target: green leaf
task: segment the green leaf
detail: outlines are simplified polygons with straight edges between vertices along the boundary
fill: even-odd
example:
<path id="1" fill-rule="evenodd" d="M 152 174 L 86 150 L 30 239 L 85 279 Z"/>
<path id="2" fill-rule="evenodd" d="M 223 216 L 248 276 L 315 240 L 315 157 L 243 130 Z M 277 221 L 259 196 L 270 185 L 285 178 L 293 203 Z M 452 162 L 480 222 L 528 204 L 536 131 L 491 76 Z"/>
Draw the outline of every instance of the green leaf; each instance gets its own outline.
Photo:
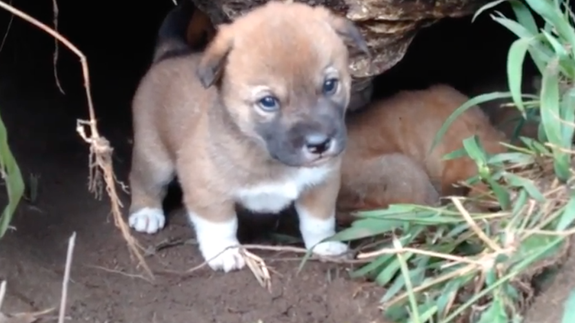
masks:
<path id="1" fill-rule="evenodd" d="M 387 267 L 392 262 L 396 260 L 395 254 L 386 254 L 378 257 L 373 261 L 352 273 L 351 276 L 353 278 L 361 277 L 382 267 Z M 403 235 L 399 239 L 402 245 L 407 245 L 411 243 L 420 233 L 423 229 L 418 229 Z M 384 248 L 391 248 L 390 244 L 385 244 Z"/>
<path id="2" fill-rule="evenodd" d="M 514 300 L 518 300 L 520 299 L 520 295 L 517 289 L 511 284 L 506 284 L 501 288 L 503 288 L 507 297 L 512 299 Z"/>
<path id="3" fill-rule="evenodd" d="M 388 232 L 390 232 L 401 226 L 403 224 L 399 221 L 390 220 L 384 219 L 365 219 L 361 220 L 357 220 L 352 223 L 352 226 L 337 233 L 326 240 L 327 241 L 351 241 L 374 236 Z"/>
<path id="4" fill-rule="evenodd" d="M 493 8 L 504 2 L 508 2 L 508 0 L 496 0 L 498 1 L 493 1 L 486 4 L 476 11 L 472 18 L 472 23 L 474 22 L 477 17 L 485 11 Z"/>
<path id="5" fill-rule="evenodd" d="M 405 286 L 405 280 L 403 276 L 402 275 L 398 275 L 392 284 L 388 288 L 383 296 L 379 302 L 384 303 L 390 300 L 396 296 Z M 399 271 L 400 270 L 399 261 L 395 261 L 395 264 L 397 264 L 397 271 Z"/>
<path id="6" fill-rule="evenodd" d="M 460 288 L 469 282 L 473 277 L 473 275 L 467 275 L 465 276 L 456 278 L 450 281 L 446 284 L 441 292 L 439 297 L 436 302 L 440 315 L 443 316 L 446 314 L 447 306 L 452 298 L 459 292 Z"/>
<path id="7" fill-rule="evenodd" d="M 466 222 L 464 222 L 452 228 L 452 229 L 446 236 L 446 238 L 455 238 L 468 229 L 469 229 L 469 224 Z"/>
<path id="8" fill-rule="evenodd" d="M 485 273 L 485 283 L 487 286 L 491 286 L 497 282 L 497 273 L 496 273 L 494 268 L 489 268 Z"/>
<path id="9" fill-rule="evenodd" d="M 511 162 L 514 164 L 519 164 L 528 165 L 534 163 L 534 159 L 533 156 L 525 153 L 517 152 L 511 152 L 507 153 L 500 153 L 490 157 L 488 160 L 488 164 L 493 164 L 505 162 Z"/>
<path id="10" fill-rule="evenodd" d="M 513 217 L 508 227 L 512 227 L 517 224 L 515 223 L 521 222 L 525 217 L 522 211 L 523 208 L 527 202 L 528 195 L 526 191 L 527 190 L 520 190 L 513 206 L 512 212 L 513 216 Z"/>
<path id="11" fill-rule="evenodd" d="M 376 282 L 381 286 L 383 286 L 391 282 L 400 269 L 400 262 L 396 260 L 396 261 L 391 262 L 386 268 L 377 275 Z M 405 253 L 405 257 L 406 261 L 414 255 L 411 253 Z"/>
<path id="12" fill-rule="evenodd" d="M 575 290 L 572 290 L 567 299 L 565 302 L 563 315 L 561 323 L 571 323 L 575 322 Z"/>
<path id="13" fill-rule="evenodd" d="M 398 272 L 396 271 L 394 275 L 395 279 L 384 295 L 379 302 L 384 303 L 390 300 L 396 296 L 402 289 L 405 285 L 405 277 L 402 275 L 395 275 Z M 410 279 L 414 285 L 419 285 L 423 281 L 426 268 L 422 267 L 410 271 L 409 275 Z M 408 259 L 406 256 L 406 261 L 413 256 L 412 254 L 404 253 L 410 257 Z M 401 263 L 398 261 L 395 262 L 399 265 Z M 398 265 L 397 269 L 401 268 Z"/>
<path id="14" fill-rule="evenodd" d="M 22 197 L 25 189 L 24 183 L 20 169 L 9 147 L 7 131 L 1 117 L 0 119 L 0 168 L 2 169 L 8 197 L 8 202 L 2 212 L 0 219 L 0 239 L 4 236 L 9 227 L 9 224 Z"/>
<path id="15" fill-rule="evenodd" d="M 522 242 L 515 254 L 511 257 L 510 261 L 513 265 L 511 270 L 519 272 L 534 263 L 553 256 L 560 250 L 561 243 L 564 239 L 564 237 L 553 236 L 532 234 Z M 527 262 L 526 259 L 530 259 L 530 262 Z"/>
<path id="16" fill-rule="evenodd" d="M 508 52 L 507 65 L 508 86 L 515 104 L 519 110 L 523 113 L 525 109 L 522 98 L 521 90 L 522 88 L 522 73 L 525 56 L 531 42 L 531 38 L 522 38 L 513 42 Z"/>
<path id="17" fill-rule="evenodd" d="M 393 306 L 388 307 L 390 308 L 385 309 L 384 315 L 389 321 L 394 322 L 400 322 L 400 321 L 404 322 L 405 319 L 409 314 L 407 310 L 407 307 L 402 304 L 397 304 Z"/>
<path id="18" fill-rule="evenodd" d="M 557 56 L 560 62 L 565 61 L 563 60 L 569 59 L 569 54 L 565 49 L 565 48 L 559 41 L 559 40 L 548 32 L 546 31 L 542 31 L 542 33 L 553 49 L 554 52 Z"/>
<path id="19" fill-rule="evenodd" d="M 540 15 L 548 22 L 552 25 L 560 37 L 564 39 L 566 43 L 575 44 L 575 30 L 571 24 L 570 26 L 570 21 L 561 16 L 560 7 L 555 3 L 550 1 L 532 0 L 526 0 L 531 9 Z M 575 51 L 573 51 L 571 55 L 575 55 Z"/>
<path id="20" fill-rule="evenodd" d="M 478 323 L 507 323 L 509 322 L 502 299 L 498 297 L 492 302 L 485 312 L 483 312 Z"/>
<path id="21" fill-rule="evenodd" d="M 449 153 L 444 155 L 442 159 L 445 160 L 450 160 L 459 158 L 463 157 L 467 157 L 468 155 L 467 151 L 463 148 L 461 148 Z"/>
<path id="22" fill-rule="evenodd" d="M 533 198 L 539 202 L 544 202 L 545 198 L 542 194 L 536 187 L 534 183 L 530 180 L 516 175 L 512 173 L 505 172 L 504 176 L 511 185 L 515 187 L 521 187 L 525 189 L 529 194 Z"/>
<path id="23" fill-rule="evenodd" d="M 400 262 L 401 273 L 405 280 L 406 292 L 408 295 L 412 316 L 414 320 L 413 322 L 418 323 L 422 323 L 419 313 L 417 300 L 416 295 L 413 289 L 406 258 L 400 253 L 396 254 L 399 264 Z M 401 243 L 398 239 L 394 237 L 392 242 L 395 248 L 401 249 L 403 245 Z"/>
<path id="24" fill-rule="evenodd" d="M 474 160 L 477 164 L 479 173 L 484 176 L 483 170 L 482 168 L 486 167 L 487 163 L 487 157 L 485 152 L 479 140 L 477 134 L 463 140 L 463 145 L 470 158 Z"/>
<path id="25" fill-rule="evenodd" d="M 558 231 L 562 231 L 566 230 L 570 227 L 571 227 L 573 223 L 575 220 L 575 196 L 572 194 L 568 202 L 563 209 L 563 213 L 559 219 L 555 229 Z"/>
<path id="26" fill-rule="evenodd" d="M 536 34 L 536 32 L 531 31 L 524 26 L 517 22 L 507 18 L 501 15 L 498 17 L 494 15 L 491 15 L 492 19 L 499 23 L 512 32 L 521 39 L 524 38 L 533 38 Z"/>
<path id="27" fill-rule="evenodd" d="M 496 197 L 500 205 L 503 210 L 508 210 L 510 207 L 510 199 L 509 192 L 505 189 L 503 187 L 490 177 L 485 178 L 485 179 L 488 183 Z"/>
<path id="28" fill-rule="evenodd" d="M 561 132 L 562 143 L 563 147 L 570 147 L 573 141 L 573 137 L 575 132 L 575 109 L 572 107 L 575 107 L 575 88 L 571 87 L 564 94 L 560 104 L 560 110 L 561 114 L 560 116 L 563 122 L 561 126 L 562 131 Z"/>
<path id="29" fill-rule="evenodd" d="M 537 25 L 533 16 L 530 10 L 522 1 L 513 0 L 509 2 L 520 25 L 525 27 L 531 34 L 536 34 L 538 30 Z"/>
<path id="30" fill-rule="evenodd" d="M 557 59 L 553 59 L 547 67 L 542 78 L 541 101 L 541 115 L 543 127 L 547 138 L 553 144 L 560 148 L 553 148 L 554 162 L 555 173 L 560 180 L 565 181 L 570 177 L 570 155 L 560 150 L 562 143 L 561 133 L 562 123 L 558 118 L 560 115 L 560 104 L 559 81 L 557 73 Z M 562 147 L 566 149 L 571 147 Z"/>
<path id="31" fill-rule="evenodd" d="M 530 149 L 536 152 L 537 154 L 547 156 L 551 155 L 551 153 L 548 148 L 543 145 L 539 142 L 530 138 L 524 137 L 520 137 L 521 141 Z"/>
<path id="32" fill-rule="evenodd" d="M 357 278 L 365 276 L 372 272 L 376 271 L 378 268 L 383 266 L 390 262 L 394 259 L 394 256 L 390 254 L 391 255 L 383 255 L 378 257 L 369 263 L 363 266 L 355 271 L 351 272 L 350 275 L 351 278 Z"/>
<path id="33" fill-rule="evenodd" d="M 500 99 L 509 98 L 511 97 L 510 93 L 504 92 L 494 92 L 492 93 L 482 94 L 472 98 L 456 109 L 446 120 L 435 136 L 429 151 L 429 154 L 441 140 L 455 119 L 467 110 L 477 105 L 490 101 Z"/>
<path id="34" fill-rule="evenodd" d="M 386 209 L 366 211 L 362 211 L 357 213 L 359 217 L 375 217 L 380 218 L 384 217 L 388 215 L 396 215 L 404 213 L 412 213 L 422 208 L 418 205 L 406 204 L 392 204 Z"/>
<path id="35" fill-rule="evenodd" d="M 554 52 L 558 59 L 561 71 L 570 77 L 573 77 L 574 73 L 574 69 L 573 62 L 569 57 L 570 53 L 568 53 L 564 46 L 553 36 L 547 31 L 543 31 L 542 34 L 546 39 L 553 49 Z"/>
<path id="36" fill-rule="evenodd" d="M 433 316 L 433 315 L 437 313 L 437 308 L 438 307 L 433 304 L 424 304 L 418 311 L 420 314 L 416 321 L 414 317 L 410 318 L 409 323 L 413 322 L 417 322 L 421 323 L 428 322 Z"/>
<path id="37" fill-rule="evenodd" d="M 492 19 L 494 20 L 508 29 L 520 38 L 533 38 L 534 41 L 538 40 L 538 36 L 536 31 L 532 31 L 521 24 L 509 19 L 502 17 L 496 17 L 492 15 Z M 533 60 L 537 66 L 540 72 L 543 72 L 546 63 L 551 59 L 552 55 L 551 51 L 540 43 L 533 43 L 533 45 L 529 48 L 529 52 Z"/>
<path id="38" fill-rule="evenodd" d="M 510 280 L 518 275 L 520 271 L 524 269 L 538 259 L 551 252 L 555 249 L 556 251 L 560 243 L 564 241 L 565 237 L 552 237 L 556 239 L 553 239 L 541 245 L 540 244 L 538 249 L 533 252 L 527 254 L 527 256 L 521 259 L 520 263 L 513 267 L 512 270 L 499 279 L 495 284 L 484 289 L 470 297 L 465 303 L 449 314 L 441 323 L 450 323 L 464 311 L 470 308 L 474 304 L 475 304 L 482 298 L 500 286 L 507 283 Z"/>

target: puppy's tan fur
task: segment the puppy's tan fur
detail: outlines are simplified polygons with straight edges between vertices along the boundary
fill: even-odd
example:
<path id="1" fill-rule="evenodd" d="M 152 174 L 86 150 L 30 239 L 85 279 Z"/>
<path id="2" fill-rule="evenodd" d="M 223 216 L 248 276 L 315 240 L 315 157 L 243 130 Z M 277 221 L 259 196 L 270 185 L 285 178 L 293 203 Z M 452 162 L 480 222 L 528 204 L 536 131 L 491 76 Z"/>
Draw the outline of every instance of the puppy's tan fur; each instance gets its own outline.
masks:
<path id="1" fill-rule="evenodd" d="M 283 126 L 303 120 L 317 108 L 311 104 L 296 104 L 300 98 L 315 97 L 326 65 L 337 71 L 340 88 L 332 99 L 348 105 L 351 79 L 348 69 L 348 51 L 342 39 L 351 39 L 361 43 L 352 24 L 321 7 L 312 8 L 299 3 L 287 4 L 270 2 L 227 25 L 222 25 L 204 53 L 192 54 L 163 60 L 152 66 L 141 82 L 133 101 L 135 139 L 130 178 L 132 193 L 130 224 L 139 231 L 153 233 L 165 226 L 162 204 L 168 182 L 177 174 L 183 190 L 185 207 L 195 228 L 200 250 L 212 268 L 227 271 L 243 268 L 244 262 L 237 249 L 226 249 L 237 243 L 235 232 L 237 225 L 235 208 L 238 203 L 250 210 L 277 212 L 294 202 L 300 218 L 300 226 L 306 247 L 310 248 L 335 232 L 335 205 L 339 187 L 341 154 L 315 167 L 300 167 L 288 166 L 270 157 L 263 139 L 255 129 L 256 124 L 264 124 L 273 118 L 279 118 Z M 270 88 L 283 104 L 280 117 L 257 110 L 254 95 L 262 87 Z M 325 242 L 317 245 L 314 252 L 335 255 L 347 251 L 346 245 L 336 242 Z"/>
<path id="2" fill-rule="evenodd" d="M 387 207 L 391 204 L 401 203 L 433 204 L 438 202 L 438 197 L 458 193 L 453 185 L 475 175 L 477 171 L 475 163 L 468 157 L 444 161 L 442 157 L 446 154 L 462 148 L 462 141 L 476 134 L 488 153 L 498 153 L 506 149 L 498 143 L 507 141 L 504 135 L 493 127 L 484 113 L 477 106 L 470 108 L 453 122 L 441 141 L 432 152 L 428 155 L 435 135 L 449 116 L 469 98 L 448 85 L 436 85 L 423 90 L 401 92 L 390 98 L 374 102 L 362 112 L 349 115 L 347 121 L 349 139 L 348 146 L 342 165 L 342 185 L 338 202 L 338 210 L 364 210 Z"/>

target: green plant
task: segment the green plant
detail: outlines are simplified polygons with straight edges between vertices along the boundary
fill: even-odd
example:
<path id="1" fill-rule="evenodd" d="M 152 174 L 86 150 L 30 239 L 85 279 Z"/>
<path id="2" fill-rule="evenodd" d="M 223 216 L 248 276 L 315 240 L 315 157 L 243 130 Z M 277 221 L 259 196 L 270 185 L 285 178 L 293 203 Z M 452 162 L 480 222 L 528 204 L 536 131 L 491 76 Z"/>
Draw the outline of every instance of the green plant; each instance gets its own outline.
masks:
<path id="1" fill-rule="evenodd" d="M 572 290 L 567 300 L 565 301 L 564 306 L 564 310 L 561 323 L 568 323 L 575 322 L 575 290 Z"/>
<path id="2" fill-rule="evenodd" d="M 24 182 L 18 165 L 9 147 L 7 131 L 1 118 L 0 119 L 0 171 L 6 187 L 8 199 L 8 202 L 0 216 L 0 239 L 2 238 L 9 227 L 10 222 L 18 204 L 24 193 Z"/>
<path id="3" fill-rule="evenodd" d="M 572 13 L 565 2 L 557 0 L 525 0 L 526 4 L 516 0 L 499 0 L 482 7 L 475 16 L 504 2 L 512 6 L 516 19 L 510 19 L 495 11 L 491 17 L 518 37 L 509 49 L 507 62 L 508 92 L 486 93 L 471 99 L 453 114 L 438 133 L 435 142 L 439 140 L 451 122 L 471 106 L 496 99 L 509 98 L 524 116 L 535 114 L 541 118 L 538 140 L 521 138 L 526 147 L 509 146 L 509 152 L 495 155 L 488 155 L 474 136 L 463 141 L 463 150 L 450 153 L 446 158 L 467 155 L 476 162 L 479 172 L 469 183 L 482 181 L 490 186 L 489 195 L 498 202 L 502 211 L 491 213 L 470 212 L 465 205 L 469 202 L 462 198 L 452 198 L 452 203 L 441 207 L 429 207 L 414 205 L 393 205 L 387 209 L 360 213 L 351 227 L 333 236 L 330 240 L 349 241 L 372 237 L 374 250 L 360 255 L 373 261 L 352 272 L 352 277 L 368 277 L 387 288 L 381 302 L 387 316 L 395 322 L 432 322 L 447 323 L 462 319 L 468 322 L 493 323 L 520 322 L 523 301 L 531 296 L 530 281 L 538 272 L 562 260 L 568 244 L 566 238 L 574 232 L 575 210 L 575 194 L 572 188 L 572 145 L 575 126 L 575 32 Z M 528 53 L 543 77 L 539 94 L 521 94 L 521 85 L 524 60 Z M 542 29 L 537 26 L 532 11 L 545 21 Z"/>

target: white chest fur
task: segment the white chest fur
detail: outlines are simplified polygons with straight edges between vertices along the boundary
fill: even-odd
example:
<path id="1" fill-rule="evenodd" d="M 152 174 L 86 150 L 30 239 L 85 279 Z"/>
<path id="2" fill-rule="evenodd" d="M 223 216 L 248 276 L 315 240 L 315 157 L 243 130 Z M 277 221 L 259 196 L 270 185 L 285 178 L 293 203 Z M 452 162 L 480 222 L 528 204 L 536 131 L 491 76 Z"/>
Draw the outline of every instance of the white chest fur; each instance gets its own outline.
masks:
<path id="1" fill-rule="evenodd" d="M 269 213 L 277 213 L 288 207 L 290 203 L 297 199 L 306 188 L 321 183 L 327 178 L 331 171 L 335 171 L 332 165 L 312 168 L 304 168 L 296 170 L 289 176 L 280 180 L 272 182 L 265 182 L 249 187 L 245 187 L 238 191 L 237 196 L 238 202 L 245 208 L 254 212 Z"/>

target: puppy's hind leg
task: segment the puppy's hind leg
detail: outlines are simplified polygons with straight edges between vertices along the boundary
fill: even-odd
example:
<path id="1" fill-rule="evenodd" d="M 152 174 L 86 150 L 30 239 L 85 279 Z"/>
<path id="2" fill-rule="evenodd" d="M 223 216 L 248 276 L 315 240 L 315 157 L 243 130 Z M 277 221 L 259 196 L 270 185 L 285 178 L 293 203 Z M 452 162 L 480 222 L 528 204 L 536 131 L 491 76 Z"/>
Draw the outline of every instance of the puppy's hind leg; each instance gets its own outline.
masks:
<path id="1" fill-rule="evenodd" d="M 129 221 L 129 225 L 137 231 L 151 234 L 155 233 L 164 227 L 165 223 L 165 216 L 162 207 L 162 203 L 167 191 L 167 186 L 174 177 L 175 173 L 174 165 L 166 152 L 156 146 L 151 149 L 147 147 L 143 147 L 136 142 L 134 146 L 132 158 L 132 164 L 130 173 L 131 201 Z"/>

